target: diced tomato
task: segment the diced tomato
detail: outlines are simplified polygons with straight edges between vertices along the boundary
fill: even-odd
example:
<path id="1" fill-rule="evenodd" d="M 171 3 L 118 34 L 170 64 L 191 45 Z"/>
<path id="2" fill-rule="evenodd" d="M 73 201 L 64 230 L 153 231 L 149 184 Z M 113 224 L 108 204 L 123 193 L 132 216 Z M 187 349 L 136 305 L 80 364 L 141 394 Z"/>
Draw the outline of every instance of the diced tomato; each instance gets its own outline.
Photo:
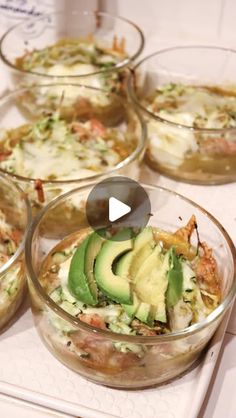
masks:
<path id="1" fill-rule="evenodd" d="M 12 154 L 12 151 L 3 151 L 5 152 L 1 152 L 0 155 L 0 161 L 4 161 L 6 158 Z"/>
<path id="2" fill-rule="evenodd" d="M 95 119 L 91 119 L 90 122 L 92 131 L 96 134 L 102 136 L 106 133 L 105 129 L 103 125 L 99 120 Z"/>

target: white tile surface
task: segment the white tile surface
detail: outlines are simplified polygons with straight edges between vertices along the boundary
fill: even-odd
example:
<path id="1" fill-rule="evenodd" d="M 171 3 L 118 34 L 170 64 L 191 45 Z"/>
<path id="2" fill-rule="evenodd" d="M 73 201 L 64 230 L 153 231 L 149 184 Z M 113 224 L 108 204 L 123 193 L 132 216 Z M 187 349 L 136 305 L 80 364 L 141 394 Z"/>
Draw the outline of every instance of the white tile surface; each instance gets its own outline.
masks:
<path id="1" fill-rule="evenodd" d="M 178 0 L 165 0 L 165 2 L 161 0 L 128 0 L 100 0 L 103 9 L 126 17 L 136 22 L 144 31 L 147 38 L 157 34 L 162 37 L 176 39 L 185 43 L 193 42 L 194 43 L 205 43 L 231 45 L 236 44 L 234 33 L 236 4 L 235 0 Z"/>
<path id="2" fill-rule="evenodd" d="M 41 418 L 73 418 L 72 416 L 67 415 L 40 407 L 21 401 L 2 395 L 0 395 L 0 413 L 2 418 Z"/>
<path id="3" fill-rule="evenodd" d="M 236 371 L 236 336 L 226 333 L 221 353 L 217 363 L 213 377 L 214 382 L 212 381 L 200 414 L 199 418 L 236 418 L 236 400 L 235 393 Z"/>
<path id="4" fill-rule="evenodd" d="M 218 360 L 213 378 L 206 396 L 206 398 L 198 418 L 236 418 L 236 399 L 234 395 L 234 382 L 236 382 L 236 336 L 227 333 L 225 337 L 219 360 Z M 20 401 L 0 395 L 0 411 L 1 417 L 12 418 L 71 418 L 71 416 L 49 410 Z"/>

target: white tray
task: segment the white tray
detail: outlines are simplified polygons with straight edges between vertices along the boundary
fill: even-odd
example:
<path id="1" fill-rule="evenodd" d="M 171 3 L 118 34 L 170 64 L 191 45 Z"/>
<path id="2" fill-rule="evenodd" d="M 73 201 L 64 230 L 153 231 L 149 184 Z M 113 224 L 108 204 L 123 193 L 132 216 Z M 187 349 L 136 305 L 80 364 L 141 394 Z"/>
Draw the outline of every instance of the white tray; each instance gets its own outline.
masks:
<path id="1" fill-rule="evenodd" d="M 198 364 L 182 377 L 168 384 L 157 388 L 140 391 L 132 391 L 116 390 L 96 385 L 82 378 L 58 362 L 46 349 L 40 339 L 34 327 L 31 313 L 26 304 L 19 313 L 21 317 L 5 332 L 0 337 L 0 393 L 75 416 L 85 418 L 182 418 L 187 416 L 191 418 L 197 417 L 206 393 L 213 372 L 227 325 L 228 315 L 224 320 Z M 228 205 L 228 201 L 235 201 L 236 191 L 235 185 L 218 186 L 214 187 L 194 186 L 178 183 L 155 174 L 154 177 L 147 169 L 142 176 L 143 181 L 159 184 L 177 191 L 195 200 L 215 215 L 230 232 L 235 228 L 235 211 L 233 205 Z"/>
<path id="2" fill-rule="evenodd" d="M 25 304 L 20 313 L 21 317 L 4 333 L 0 337 L 0 393 L 14 397 L 65 413 L 84 418 L 126 418 L 181 418 L 187 416 L 193 418 L 197 416 L 205 395 L 215 365 L 227 324 L 227 318 L 223 321 L 210 345 L 200 361 L 190 372 L 168 384 L 157 388 L 140 391 L 126 391 L 107 388 L 94 384 L 79 376 L 58 362 L 46 349 L 40 339 L 34 327 L 30 310 Z"/>

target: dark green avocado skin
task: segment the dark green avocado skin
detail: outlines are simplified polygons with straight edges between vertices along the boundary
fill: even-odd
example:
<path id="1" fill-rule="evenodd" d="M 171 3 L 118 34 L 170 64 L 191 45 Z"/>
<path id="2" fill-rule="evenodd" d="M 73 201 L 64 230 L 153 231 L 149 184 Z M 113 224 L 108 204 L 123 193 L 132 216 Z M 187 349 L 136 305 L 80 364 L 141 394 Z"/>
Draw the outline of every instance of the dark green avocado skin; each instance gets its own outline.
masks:
<path id="1" fill-rule="evenodd" d="M 81 245 L 77 248 L 72 258 L 69 271 L 68 286 L 70 293 L 77 299 L 86 304 L 93 305 L 97 305 L 97 294 L 96 287 L 89 285 L 89 282 L 85 273 L 85 269 L 86 255 L 88 248 L 90 238 L 89 234 L 84 240 Z"/>
<path id="2" fill-rule="evenodd" d="M 173 248 L 169 251 L 171 251 L 170 256 L 170 269 L 168 273 L 168 287 L 166 297 L 167 307 L 168 309 L 176 305 L 181 298 L 183 293 L 183 276 L 182 265 L 180 260 L 177 256 L 174 248 Z"/>

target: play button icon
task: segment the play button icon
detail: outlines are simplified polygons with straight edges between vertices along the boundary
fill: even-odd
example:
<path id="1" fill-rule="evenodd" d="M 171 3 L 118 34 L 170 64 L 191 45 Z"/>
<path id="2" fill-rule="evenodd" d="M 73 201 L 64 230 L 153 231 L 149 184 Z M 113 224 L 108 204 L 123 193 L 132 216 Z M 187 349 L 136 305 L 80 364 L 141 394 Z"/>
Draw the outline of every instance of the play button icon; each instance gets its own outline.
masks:
<path id="1" fill-rule="evenodd" d="M 114 197 L 110 197 L 112 198 L 109 198 L 109 221 L 112 222 L 113 222 L 119 219 L 130 212 L 131 212 L 131 207 L 122 202 Z"/>
<path id="2" fill-rule="evenodd" d="M 146 190 L 137 182 L 126 177 L 117 176 L 108 178 L 100 182 L 93 187 L 87 199 L 86 206 L 86 214 L 89 225 L 99 234 L 106 238 L 114 238 L 117 231 L 123 228 L 131 228 L 137 232 L 148 224 L 149 219 L 151 215 L 151 204 Z"/>

